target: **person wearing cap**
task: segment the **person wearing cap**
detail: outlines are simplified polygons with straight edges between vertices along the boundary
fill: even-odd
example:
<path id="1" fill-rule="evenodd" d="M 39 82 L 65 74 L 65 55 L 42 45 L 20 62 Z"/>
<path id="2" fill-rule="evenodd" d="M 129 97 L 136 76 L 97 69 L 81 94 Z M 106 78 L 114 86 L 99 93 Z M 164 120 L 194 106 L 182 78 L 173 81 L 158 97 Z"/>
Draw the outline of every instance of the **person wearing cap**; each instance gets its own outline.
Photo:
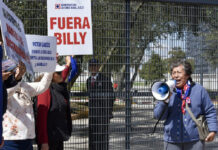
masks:
<path id="1" fill-rule="evenodd" d="M 89 93 L 89 149 L 92 150 L 108 150 L 109 148 L 109 132 L 108 134 L 110 120 L 112 117 L 113 103 L 115 99 L 114 95 L 113 94 L 113 89 L 111 80 L 100 72 L 99 71 L 99 67 L 100 67 L 99 63 L 97 59 L 91 59 L 89 62 L 89 71 L 91 75 L 87 80 L 87 89 Z"/>
<path id="2" fill-rule="evenodd" d="M 70 109 L 69 94 L 67 88 L 67 84 L 65 83 L 65 79 L 66 79 L 69 71 L 70 63 L 71 58 L 68 55 L 66 58 L 66 66 L 61 66 L 57 63 L 55 71 L 53 75 L 52 82 L 48 90 L 41 94 L 37 97 L 38 101 L 37 102 L 36 125 L 37 141 L 38 149 L 41 150 L 63 150 L 63 141 L 67 141 L 70 138 L 72 130 L 72 123 Z"/>
<path id="3" fill-rule="evenodd" d="M 2 150 L 33 150 L 32 141 L 35 137 L 35 122 L 33 110 L 33 105 L 32 98 L 40 94 L 46 90 L 47 90 L 51 82 L 53 73 L 44 73 L 44 75 L 40 82 L 25 82 L 21 81 L 15 86 L 11 88 L 7 89 L 8 97 L 8 101 L 7 108 L 6 112 L 3 117 L 3 136 L 5 141 Z M 26 71 L 24 63 L 23 66 L 20 71 L 20 68 L 16 69 L 16 72 L 21 72 L 18 77 L 20 80 Z"/>

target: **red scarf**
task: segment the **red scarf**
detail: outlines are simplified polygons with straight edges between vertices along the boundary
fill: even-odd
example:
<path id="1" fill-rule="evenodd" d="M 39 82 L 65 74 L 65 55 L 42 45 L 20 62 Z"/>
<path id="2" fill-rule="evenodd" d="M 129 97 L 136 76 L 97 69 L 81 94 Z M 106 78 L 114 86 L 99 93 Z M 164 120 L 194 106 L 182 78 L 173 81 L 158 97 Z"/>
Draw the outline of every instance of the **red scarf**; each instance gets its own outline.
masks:
<path id="1" fill-rule="evenodd" d="M 182 104 L 181 109 L 183 114 L 185 114 L 185 111 L 186 103 L 190 104 L 191 102 L 189 95 L 190 91 L 190 86 L 191 88 L 190 81 L 188 81 L 183 88 L 184 94 L 182 94 L 182 89 L 176 89 L 177 93 L 177 95 L 181 98 L 182 102 Z"/>

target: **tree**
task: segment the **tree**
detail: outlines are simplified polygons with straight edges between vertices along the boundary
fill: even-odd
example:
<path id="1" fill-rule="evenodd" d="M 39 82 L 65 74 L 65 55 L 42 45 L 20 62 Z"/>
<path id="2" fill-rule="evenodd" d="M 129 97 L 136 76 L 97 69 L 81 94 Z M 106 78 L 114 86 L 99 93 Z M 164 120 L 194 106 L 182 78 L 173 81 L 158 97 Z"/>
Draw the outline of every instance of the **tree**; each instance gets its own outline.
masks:
<path id="1" fill-rule="evenodd" d="M 168 60 L 169 65 L 170 64 L 176 60 L 179 59 L 185 59 L 186 57 L 186 55 L 184 51 L 183 52 L 181 47 L 173 47 L 171 51 L 170 51 L 167 53 L 171 56 Z"/>
<path id="2" fill-rule="evenodd" d="M 192 66 L 193 71 L 195 66 L 194 63 L 195 65 L 194 60 L 195 59 L 189 58 L 187 57 L 185 52 L 183 51 L 181 47 L 173 47 L 171 51 L 168 52 L 168 53 L 170 57 L 171 58 L 169 58 L 165 60 L 164 61 L 166 65 L 167 63 L 167 69 L 168 67 L 167 71 L 170 72 L 170 65 L 174 63 L 175 62 L 180 59 L 180 60 L 184 60 L 185 58 Z"/>
<path id="3" fill-rule="evenodd" d="M 161 58 L 158 54 L 156 54 L 153 52 L 150 59 L 147 61 L 149 62 L 147 62 L 142 65 L 142 69 L 139 72 L 140 77 L 148 82 L 151 82 L 155 80 L 159 80 L 163 78 L 164 78 L 164 73 L 166 73 L 165 65 Z"/>
<path id="4" fill-rule="evenodd" d="M 140 0 L 142 1 L 131 1 L 131 9 L 130 13 L 126 13 L 125 6 L 125 0 L 93 0 L 92 3 L 93 36 L 94 50 L 94 56 L 82 56 L 81 60 L 83 60 L 84 64 L 92 57 L 98 58 L 102 64 L 100 71 L 110 73 L 118 83 L 118 91 L 123 90 L 125 86 L 121 86 L 125 82 L 126 62 L 125 64 L 126 56 L 126 32 L 125 28 L 126 22 L 126 14 L 130 14 L 131 19 L 130 23 L 130 39 L 131 55 L 130 53 L 131 61 L 131 68 L 135 70 L 130 82 L 132 87 L 134 81 L 137 75 L 139 67 L 143 58 L 144 52 L 149 44 L 150 43 L 155 41 L 165 34 L 178 33 L 179 37 L 184 36 L 185 32 L 192 32 L 197 36 L 198 25 L 204 22 L 212 24 L 215 29 L 218 17 L 212 17 L 217 15 L 216 7 L 212 7 L 205 9 L 201 9 L 202 6 L 193 5 L 193 6 L 171 3 L 164 3 Z M 8 0 L 7 3 L 18 16 L 23 20 L 26 31 L 29 33 L 47 35 L 46 1 L 44 0 L 36 1 Z M 83 65 L 81 69 L 83 69 L 87 66 Z M 199 16 L 205 16 L 203 17 L 197 17 Z"/>
<path id="5" fill-rule="evenodd" d="M 217 42 L 218 38 L 217 39 L 218 34 L 217 30 L 214 28 L 209 24 L 206 24 L 202 26 L 201 27 L 197 37 L 192 34 L 191 33 L 187 34 L 187 55 L 188 55 L 195 58 L 195 62 L 197 73 L 208 73 L 212 71 L 213 72 L 218 64 L 218 59 L 217 61 L 218 55 L 218 50 L 217 46 L 218 46 Z"/>
<path id="6" fill-rule="evenodd" d="M 205 42 L 203 54 L 203 57 L 208 61 L 212 68 L 216 69 L 218 65 L 218 41 L 217 43 L 218 39 L 218 31 L 214 29 L 211 29 L 211 31 L 207 33 L 203 34 L 204 39 L 205 37 Z"/>

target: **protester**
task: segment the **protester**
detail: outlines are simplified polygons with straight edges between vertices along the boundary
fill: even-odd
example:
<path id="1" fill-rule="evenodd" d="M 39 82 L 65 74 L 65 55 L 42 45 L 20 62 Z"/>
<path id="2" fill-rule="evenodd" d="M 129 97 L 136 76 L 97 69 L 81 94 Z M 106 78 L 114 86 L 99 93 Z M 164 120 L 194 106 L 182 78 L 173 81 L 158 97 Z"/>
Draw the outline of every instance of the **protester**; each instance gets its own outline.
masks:
<path id="1" fill-rule="evenodd" d="M 2 38 L 1 29 L 0 30 L 0 55 L 1 63 L 0 65 L 2 72 L 0 72 L 0 77 L 1 81 L 3 81 L 3 83 L 1 85 L 0 89 L 3 89 L 0 97 L 1 98 L 2 106 L 3 109 L 1 113 L 2 115 L 3 117 L 3 115 L 6 111 L 7 107 L 7 90 L 5 89 L 10 88 L 14 86 L 18 84 L 17 83 L 22 79 L 18 77 L 23 73 L 19 71 L 22 70 L 23 65 L 21 61 L 18 65 L 18 70 L 20 70 L 15 73 L 14 74 L 13 70 L 11 71 L 6 71 L 2 70 L 2 63 L 3 47 L 3 42 Z M 0 148 L 2 147 L 4 142 L 3 143 L 4 138 L 2 138 L 2 141 L 0 143 L 1 143 Z M 2 131 L 2 128 L 1 126 L 1 128 Z M 1 124 L 2 127 L 2 123 Z M 0 132 L 3 133 L 1 132 L 3 131 Z"/>
<path id="2" fill-rule="evenodd" d="M 25 67 L 24 64 L 20 61 L 15 72 L 13 70 L 11 71 L 4 71 L 2 70 L 3 87 L 3 113 L 5 113 L 7 108 L 7 101 L 8 97 L 7 93 L 7 89 L 15 86 L 21 81 L 22 77 L 23 69 L 24 71 Z"/>
<path id="3" fill-rule="evenodd" d="M 35 124 L 32 101 L 31 98 L 38 95 L 48 89 L 49 86 L 52 79 L 52 74 L 54 73 L 44 73 L 44 75 L 40 82 L 19 82 L 15 87 L 7 89 L 8 93 L 8 101 L 7 110 L 3 117 L 4 118 L 3 125 L 3 134 L 5 141 L 5 143 L 2 149 L 5 150 L 33 150 L 32 143 L 32 139 L 36 138 L 35 137 Z M 23 73 L 18 77 L 21 78 L 22 76 L 25 72 L 25 68 L 24 66 L 23 70 L 19 70 Z"/>
<path id="4" fill-rule="evenodd" d="M 109 148 L 109 132 L 108 134 L 110 120 L 112 117 L 113 103 L 115 99 L 113 95 L 113 92 L 112 83 L 108 77 L 99 72 L 99 67 L 100 67 L 99 63 L 97 59 L 91 59 L 89 62 L 89 70 L 91 74 L 91 75 L 87 80 L 87 89 L 90 95 L 89 98 L 89 149 L 92 150 L 108 150 Z"/>
<path id="5" fill-rule="evenodd" d="M 69 71 L 70 63 L 71 58 L 68 55 L 66 58 L 66 66 L 61 66 L 57 64 L 56 67 L 55 73 L 53 75 L 52 82 L 48 90 L 38 96 L 37 107 L 37 114 L 36 118 L 37 120 L 36 124 L 37 132 L 37 139 L 38 149 L 41 150 L 63 150 L 63 141 L 67 141 L 70 138 L 72 130 L 72 123 L 70 109 L 69 94 L 67 90 L 67 84 L 64 82 L 67 77 L 67 75 Z"/>
<path id="6" fill-rule="evenodd" d="M 154 116 L 159 119 L 162 113 L 164 113 L 161 119 L 164 120 L 165 118 L 164 129 L 164 150 L 204 150 L 205 145 L 205 141 L 209 142 L 213 141 L 217 130 L 217 122 L 216 111 L 206 90 L 202 86 L 197 83 L 193 82 L 191 77 L 192 69 L 191 65 L 188 61 L 182 60 L 178 60 L 171 65 L 171 75 L 174 80 L 176 80 L 176 88 L 174 92 L 170 95 L 169 101 L 159 101 L 154 110 Z M 210 133 L 209 134 L 204 141 L 200 140 L 197 127 L 195 123 L 190 116 L 190 115 L 185 108 L 186 102 L 196 118 L 200 115 L 205 115 Z"/>

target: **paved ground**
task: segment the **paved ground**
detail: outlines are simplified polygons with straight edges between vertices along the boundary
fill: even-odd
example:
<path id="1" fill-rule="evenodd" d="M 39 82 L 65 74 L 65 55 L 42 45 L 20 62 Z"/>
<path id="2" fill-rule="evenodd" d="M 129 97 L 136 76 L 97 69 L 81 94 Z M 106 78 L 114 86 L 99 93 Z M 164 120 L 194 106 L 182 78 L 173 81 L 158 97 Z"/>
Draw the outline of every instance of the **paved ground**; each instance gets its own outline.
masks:
<path id="1" fill-rule="evenodd" d="M 163 148 L 162 134 L 163 134 L 162 130 L 162 126 L 160 123 L 157 129 L 155 134 L 152 135 L 150 134 L 156 121 L 156 120 L 153 119 L 153 107 L 152 105 L 144 104 L 136 105 L 138 104 L 132 106 L 132 128 L 130 141 L 131 141 L 130 145 L 131 145 L 130 149 L 133 150 L 162 150 Z M 111 121 L 110 128 L 110 150 L 125 150 L 125 136 L 126 138 L 125 129 L 125 110 L 126 109 L 115 112 L 114 113 L 114 117 Z M 72 136 L 69 141 L 65 142 L 65 150 L 88 150 L 88 119 L 81 119 L 73 121 L 73 132 Z M 207 145 L 207 150 L 217 150 L 218 144 L 218 138 L 216 138 L 214 143 L 208 144 Z"/>

